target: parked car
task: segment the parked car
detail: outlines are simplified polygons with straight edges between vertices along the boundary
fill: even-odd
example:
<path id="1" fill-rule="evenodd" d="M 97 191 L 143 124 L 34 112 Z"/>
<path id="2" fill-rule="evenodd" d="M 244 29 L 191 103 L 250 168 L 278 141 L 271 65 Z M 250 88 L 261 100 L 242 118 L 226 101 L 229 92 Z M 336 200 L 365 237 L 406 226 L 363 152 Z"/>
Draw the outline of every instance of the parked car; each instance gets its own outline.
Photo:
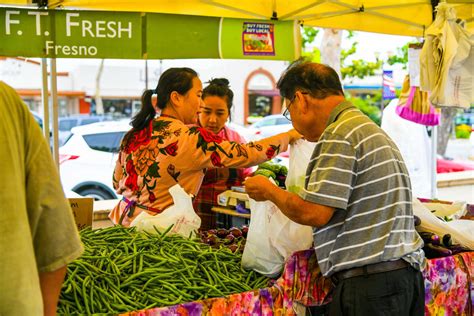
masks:
<path id="1" fill-rule="evenodd" d="M 43 121 L 42 117 L 38 113 L 34 111 L 30 111 L 32 114 L 34 118 L 41 128 L 43 128 Z"/>
<path id="2" fill-rule="evenodd" d="M 442 173 L 459 172 L 463 171 L 474 170 L 474 163 L 471 163 L 462 161 L 458 161 L 446 159 L 443 158 L 438 156 L 437 161 L 437 173 Z"/>
<path id="3" fill-rule="evenodd" d="M 281 114 L 276 114 L 274 115 L 270 115 L 263 118 L 259 121 L 251 125 L 249 129 L 251 135 L 249 140 L 257 140 L 278 134 L 279 133 L 285 132 L 293 128 L 292 123 Z"/>
<path id="4" fill-rule="evenodd" d="M 118 198 L 112 185 L 112 176 L 118 154 L 121 141 L 126 132 L 131 128 L 128 121 L 106 121 L 72 128 L 71 132 L 71 136 L 59 150 L 60 156 L 60 172 L 62 184 L 65 191 L 72 191 L 84 196 L 92 197 L 96 200 L 113 199 Z"/>
<path id="5" fill-rule="evenodd" d="M 108 120 L 106 116 L 84 115 L 72 115 L 74 116 L 60 117 L 58 121 L 58 132 L 59 146 L 63 145 L 71 135 L 71 129 L 77 126 L 80 126 Z"/>
<path id="6" fill-rule="evenodd" d="M 247 127 L 231 122 L 226 123 L 226 125 L 230 128 L 235 131 L 247 141 L 249 141 L 253 140 L 253 132 L 248 129 L 250 128 L 245 128 Z"/>
<path id="7" fill-rule="evenodd" d="M 470 126 L 470 127 L 474 127 L 474 112 L 465 112 L 461 114 L 458 114 L 455 118 L 455 126 L 464 124 Z"/>

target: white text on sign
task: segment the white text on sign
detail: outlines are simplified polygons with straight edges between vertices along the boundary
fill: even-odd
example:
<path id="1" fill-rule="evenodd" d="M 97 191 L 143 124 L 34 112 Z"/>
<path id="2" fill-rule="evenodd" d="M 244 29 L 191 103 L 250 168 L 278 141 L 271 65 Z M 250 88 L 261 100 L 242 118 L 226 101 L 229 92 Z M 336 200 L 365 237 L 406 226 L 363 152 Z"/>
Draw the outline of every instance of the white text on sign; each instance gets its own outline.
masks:
<path id="1" fill-rule="evenodd" d="M 80 19 L 80 13 L 66 13 L 66 36 L 69 37 L 74 36 L 73 32 L 78 32 L 78 35 L 83 37 L 102 38 L 132 38 L 132 22 L 112 21 L 104 21 L 102 20 L 92 21 L 84 19 Z M 20 35 L 24 34 L 21 28 L 21 20 L 17 18 L 21 13 L 21 11 L 15 10 L 7 10 L 5 17 L 5 31 L 6 35 L 13 35 L 13 26 L 15 26 L 16 34 Z M 41 20 L 41 16 L 48 16 L 49 12 L 33 11 L 28 11 L 28 15 L 35 15 L 35 34 L 38 36 L 44 35 L 49 36 L 49 30 L 42 33 Z"/>

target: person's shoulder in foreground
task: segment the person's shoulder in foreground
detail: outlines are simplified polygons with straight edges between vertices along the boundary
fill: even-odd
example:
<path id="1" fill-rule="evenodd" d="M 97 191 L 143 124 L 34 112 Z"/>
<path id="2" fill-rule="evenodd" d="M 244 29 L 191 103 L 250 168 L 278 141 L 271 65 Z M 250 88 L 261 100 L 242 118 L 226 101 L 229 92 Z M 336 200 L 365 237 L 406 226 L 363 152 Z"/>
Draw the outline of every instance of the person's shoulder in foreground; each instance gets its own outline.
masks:
<path id="1" fill-rule="evenodd" d="M 0 265 L 4 271 L 0 280 L 0 314 L 38 315 L 43 313 L 42 292 L 40 288 L 40 280 L 45 273 L 53 273 L 81 255 L 83 250 L 68 202 L 63 193 L 57 169 L 53 162 L 49 148 L 38 125 L 26 106 L 13 89 L 4 83 L 0 82 L 0 141 L 2 148 L 0 155 L 0 173 L 5 182 L 0 194 L 3 215 L 0 221 L 1 250 Z"/>

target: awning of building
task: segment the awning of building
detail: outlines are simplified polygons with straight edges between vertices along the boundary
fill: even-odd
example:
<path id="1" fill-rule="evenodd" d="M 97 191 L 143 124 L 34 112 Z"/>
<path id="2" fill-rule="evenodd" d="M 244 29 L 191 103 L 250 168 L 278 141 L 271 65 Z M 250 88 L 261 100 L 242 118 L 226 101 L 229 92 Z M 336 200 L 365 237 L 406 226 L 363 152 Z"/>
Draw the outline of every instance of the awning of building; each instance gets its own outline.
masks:
<path id="1" fill-rule="evenodd" d="M 16 90 L 20 96 L 27 97 L 41 96 L 41 90 L 39 89 L 16 89 Z M 85 97 L 86 95 L 87 94 L 83 91 L 66 91 L 62 90 L 64 91 L 58 91 L 58 96 L 61 97 Z"/>

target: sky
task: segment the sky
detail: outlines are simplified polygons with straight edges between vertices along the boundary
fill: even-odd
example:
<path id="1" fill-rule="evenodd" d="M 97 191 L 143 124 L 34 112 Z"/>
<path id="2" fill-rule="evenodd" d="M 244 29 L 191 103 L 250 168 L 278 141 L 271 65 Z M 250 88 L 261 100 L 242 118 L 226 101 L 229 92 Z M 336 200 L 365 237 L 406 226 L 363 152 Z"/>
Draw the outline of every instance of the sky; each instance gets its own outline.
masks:
<path id="1" fill-rule="evenodd" d="M 343 34 L 342 48 L 349 48 L 353 40 L 359 41 L 357 52 L 351 57 L 357 59 L 364 59 L 368 61 L 375 61 L 375 54 L 379 53 L 380 58 L 385 59 L 387 58 L 388 52 L 396 53 L 397 48 L 401 47 L 408 42 L 415 40 L 415 38 L 411 37 L 390 35 L 362 32 L 357 32 L 353 39 L 345 39 L 346 31 L 344 36 Z M 98 65 L 100 61 L 99 59 L 58 59 L 57 65 L 58 71 L 70 71 L 81 65 Z M 116 60 L 108 59 L 106 65 L 113 65 L 122 66 L 126 65 L 143 67 L 143 60 Z M 322 32 L 319 32 L 315 42 L 317 46 L 321 42 Z M 199 64 L 199 59 L 194 61 Z M 154 63 L 156 61 L 150 61 L 150 63 Z"/>
<path id="2" fill-rule="evenodd" d="M 379 53 L 380 58 L 386 59 L 389 52 L 396 53 L 397 49 L 409 42 L 416 41 L 416 38 L 412 37 L 391 35 L 382 34 L 365 32 L 356 32 L 356 36 L 352 39 L 347 40 L 343 37 L 342 46 L 344 48 L 349 48 L 353 40 L 358 41 L 358 47 L 356 53 L 353 55 L 355 59 L 364 59 L 368 61 L 375 61 L 375 54 Z"/>

